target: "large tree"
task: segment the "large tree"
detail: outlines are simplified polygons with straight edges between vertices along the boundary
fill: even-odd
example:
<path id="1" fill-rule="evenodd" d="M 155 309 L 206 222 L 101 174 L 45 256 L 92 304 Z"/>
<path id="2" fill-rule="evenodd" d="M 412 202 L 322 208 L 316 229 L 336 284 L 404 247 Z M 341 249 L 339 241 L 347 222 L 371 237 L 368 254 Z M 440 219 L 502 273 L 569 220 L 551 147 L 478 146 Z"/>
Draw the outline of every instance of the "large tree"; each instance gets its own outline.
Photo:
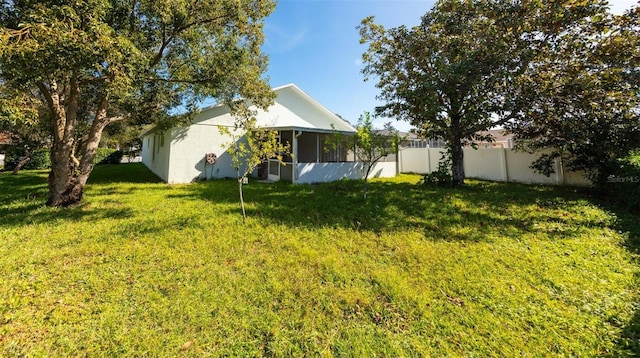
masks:
<path id="1" fill-rule="evenodd" d="M 234 113 L 242 117 L 248 115 L 247 102 L 266 108 L 273 96 L 268 85 L 262 77 L 268 62 L 260 50 L 263 39 L 263 20 L 274 10 L 273 0 L 115 0 L 39 1 L 1 0 L 0 5 L 0 80 L 3 84 L 42 101 L 48 109 L 51 120 L 52 148 L 48 206 L 68 206 L 81 201 L 85 184 L 93 168 L 93 161 L 103 130 L 114 122 L 156 123 L 168 127 L 180 120 L 188 120 L 189 116 L 169 116 L 178 108 L 193 114 L 198 102 L 209 96 L 229 105 Z"/>
<path id="2" fill-rule="evenodd" d="M 440 137 L 446 139 L 454 183 L 464 184 L 463 146 L 479 138 L 477 133 L 506 123 L 522 116 L 523 110 L 535 94 L 528 71 L 538 56 L 545 53 L 548 37 L 563 31 L 585 17 L 603 11 L 606 2 L 568 0 L 555 2 L 486 0 L 439 0 L 429 12 L 424 15 L 420 25 L 410 28 L 403 26 L 387 29 L 375 23 L 372 17 L 364 19 L 359 27 L 362 42 L 369 45 L 363 56 L 365 79 L 375 78 L 381 91 L 379 98 L 386 104 L 376 109 L 377 114 L 408 121 L 425 137 Z"/>
<path id="3" fill-rule="evenodd" d="M 608 177 L 614 174 L 620 165 L 619 161 L 640 145 L 640 10 L 636 6 L 623 15 L 616 16 L 604 13 L 586 19 L 556 36 L 550 43 L 549 50 L 550 55 L 540 59 L 532 71 L 537 95 L 530 104 L 523 119 L 509 124 L 509 129 L 514 132 L 517 146 L 530 151 L 547 150 L 533 165 L 534 169 L 548 175 L 553 172 L 553 162 L 560 157 L 567 168 L 586 171 L 594 184 L 601 187 L 607 184 Z"/>

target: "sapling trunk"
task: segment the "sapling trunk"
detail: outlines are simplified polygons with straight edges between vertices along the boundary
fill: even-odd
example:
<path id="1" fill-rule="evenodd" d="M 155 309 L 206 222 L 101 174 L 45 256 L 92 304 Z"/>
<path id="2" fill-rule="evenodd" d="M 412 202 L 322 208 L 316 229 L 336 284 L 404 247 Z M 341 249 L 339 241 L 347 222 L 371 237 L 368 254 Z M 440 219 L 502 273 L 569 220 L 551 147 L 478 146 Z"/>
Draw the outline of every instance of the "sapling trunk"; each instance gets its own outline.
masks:
<path id="1" fill-rule="evenodd" d="M 237 177 L 239 188 L 239 194 L 243 219 L 243 224 L 246 223 L 246 215 L 245 206 L 243 198 L 243 177 L 241 177 L 239 173 L 238 171 Z"/>
<path id="2" fill-rule="evenodd" d="M 364 185 L 363 196 L 365 200 L 367 197 L 368 181 L 368 177 L 372 167 L 372 165 L 367 165 L 367 169 L 364 176 Z"/>

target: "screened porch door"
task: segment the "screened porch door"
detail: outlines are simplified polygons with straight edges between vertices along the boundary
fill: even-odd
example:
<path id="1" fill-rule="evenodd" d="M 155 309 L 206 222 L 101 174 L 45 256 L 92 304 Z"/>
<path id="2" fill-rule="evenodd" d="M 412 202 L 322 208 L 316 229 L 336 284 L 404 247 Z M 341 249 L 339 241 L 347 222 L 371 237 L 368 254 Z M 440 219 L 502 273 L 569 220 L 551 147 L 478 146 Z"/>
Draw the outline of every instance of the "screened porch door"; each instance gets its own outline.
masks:
<path id="1" fill-rule="evenodd" d="M 268 164 L 268 180 L 275 181 L 279 181 L 280 179 L 280 162 L 276 159 L 269 159 Z"/>

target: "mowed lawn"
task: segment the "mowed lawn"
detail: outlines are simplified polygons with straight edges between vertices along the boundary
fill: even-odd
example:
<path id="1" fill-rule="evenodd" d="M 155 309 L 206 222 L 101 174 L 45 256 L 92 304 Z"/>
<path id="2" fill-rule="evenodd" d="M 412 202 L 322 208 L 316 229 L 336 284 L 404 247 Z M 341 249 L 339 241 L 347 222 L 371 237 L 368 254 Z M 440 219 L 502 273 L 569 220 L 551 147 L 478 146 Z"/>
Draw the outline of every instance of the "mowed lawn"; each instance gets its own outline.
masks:
<path id="1" fill-rule="evenodd" d="M 606 202 L 606 198 L 591 198 L 579 189 L 472 181 L 460 189 L 422 187 L 416 174 L 371 182 L 368 200 L 361 198 L 361 182 L 343 182 L 315 185 L 250 183 L 245 190 L 249 219 L 243 225 L 235 180 L 226 180 L 171 186 L 161 183 L 140 164 L 95 167 L 82 206 L 65 209 L 46 208 L 46 172 L 0 173 L 0 356 L 497 356 L 615 356 L 639 354 L 638 278 L 637 243 L 640 238 L 640 219 Z"/>

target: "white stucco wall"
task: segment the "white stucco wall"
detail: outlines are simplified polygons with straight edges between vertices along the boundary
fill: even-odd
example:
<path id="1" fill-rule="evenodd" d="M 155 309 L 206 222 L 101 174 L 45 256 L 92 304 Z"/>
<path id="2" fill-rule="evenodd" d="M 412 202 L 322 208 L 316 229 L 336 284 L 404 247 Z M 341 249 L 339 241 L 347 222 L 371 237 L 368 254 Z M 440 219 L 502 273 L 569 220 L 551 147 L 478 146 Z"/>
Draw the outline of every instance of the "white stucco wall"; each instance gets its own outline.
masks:
<path id="1" fill-rule="evenodd" d="M 158 131 L 150 132 L 142 138 L 142 162 L 163 181 L 168 181 L 169 173 L 169 157 L 171 148 L 169 144 L 171 139 L 169 131 L 162 132 Z"/>
<path id="2" fill-rule="evenodd" d="M 142 161 L 163 180 L 169 183 L 187 183 L 199 180 L 217 178 L 236 177 L 235 171 L 231 166 L 231 158 L 226 152 L 233 140 L 231 136 L 221 134 L 219 127 L 223 126 L 232 129 L 235 120 L 225 107 L 216 106 L 205 109 L 195 117 L 190 126 L 174 128 L 166 132 L 165 147 L 158 148 L 153 146 L 153 137 L 159 135 L 158 131 L 147 134 L 143 139 Z M 306 129 L 330 132 L 335 130 L 349 132 L 353 132 L 354 128 L 314 100 L 295 86 L 289 85 L 275 89 L 277 96 L 274 104 L 267 110 L 258 110 L 256 116 L 257 126 L 293 130 L 302 130 Z M 205 164 L 205 153 L 215 153 L 219 160 L 213 165 Z M 154 147 L 156 151 L 154 159 L 152 154 Z M 234 134 L 241 138 L 242 132 Z M 147 142 L 151 143 L 148 147 Z"/>
<path id="3" fill-rule="evenodd" d="M 172 128 L 172 134 L 169 173 L 167 183 L 187 183 L 207 179 L 231 177 L 235 177 L 236 173 L 231 165 L 231 158 L 226 151 L 233 141 L 233 137 L 229 135 L 223 135 L 220 130 L 221 126 L 232 130 L 234 119 L 222 108 L 217 108 L 200 113 L 195 119 L 193 124 L 187 127 Z M 206 153 L 215 153 L 218 159 L 215 164 L 209 165 L 204 162 Z M 240 137 L 241 133 L 235 132 L 236 137 Z"/>
<path id="4" fill-rule="evenodd" d="M 295 86 L 283 86 L 275 90 L 277 95 L 274 105 L 266 111 L 259 110 L 257 116 L 259 126 L 270 127 L 308 128 L 329 131 L 342 131 L 355 132 L 355 128 L 340 118 Z"/>
<path id="5" fill-rule="evenodd" d="M 296 183 L 311 183 L 337 181 L 343 179 L 362 179 L 364 175 L 363 170 L 363 164 L 358 162 L 342 162 L 340 163 L 303 163 L 297 164 L 297 176 Z M 397 175 L 396 162 L 379 162 L 374 165 L 369 175 L 369 178 L 386 177 L 393 177 Z"/>

